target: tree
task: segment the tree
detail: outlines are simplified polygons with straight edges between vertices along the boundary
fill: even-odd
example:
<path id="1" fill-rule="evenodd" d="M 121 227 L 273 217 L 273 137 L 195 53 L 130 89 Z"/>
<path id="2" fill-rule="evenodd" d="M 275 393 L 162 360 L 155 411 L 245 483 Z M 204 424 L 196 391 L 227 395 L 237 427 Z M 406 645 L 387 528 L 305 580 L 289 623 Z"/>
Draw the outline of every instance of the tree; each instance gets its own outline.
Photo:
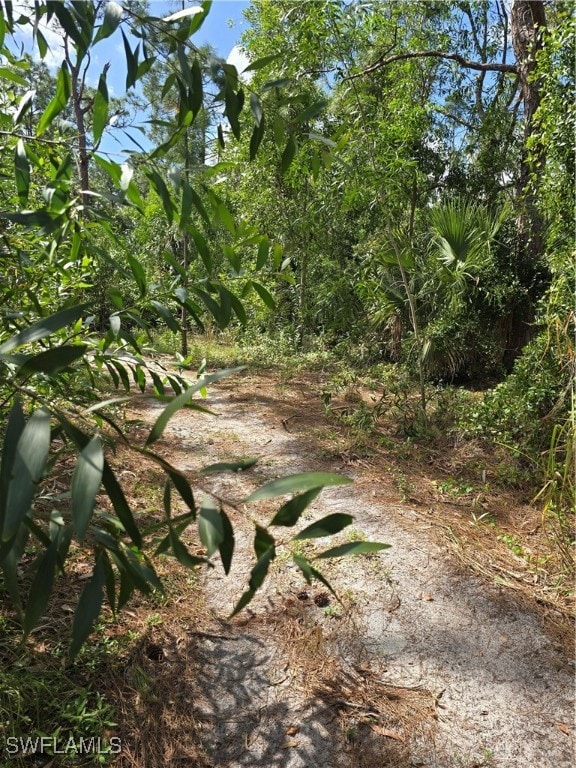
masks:
<path id="1" fill-rule="evenodd" d="M 3 194 L 3 243 L 8 275 L 1 288 L 2 328 L 0 335 L 1 406 L 6 418 L 0 465 L 0 568 L 3 586 L 28 636 L 45 610 L 58 572 L 63 569 L 73 540 L 93 557 L 93 572 L 79 599 L 72 626 L 71 656 L 75 655 L 91 631 L 105 598 L 116 613 L 136 589 L 148 593 L 163 586 L 154 569 L 154 557 L 169 553 L 189 568 L 209 564 L 217 552 L 228 573 L 234 549 L 234 534 L 222 499 L 213 498 L 198 505 L 187 477 L 153 451 L 171 416 L 181 407 L 203 410 L 192 396 L 231 370 L 205 376 L 190 387 L 182 378 L 150 369 L 142 355 L 151 316 L 178 331 L 179 325 L 169 308 L 157 299 L 137 254 L 110 252 L 102 246 L 102 237 L 114 238 L 113 211 L 118 207 L 134 218 L 146 207 L 131 163 L 120 166 L 96 152 L 111 104 L 102 71 L 97 92 L 89 105 L 75 100 L 87 72 L 81 67 L 99 41 L 120 31 L 126 55 L 128 90 L 156 65 L 147 44 L 148 36 L 164 34 L 169 50 L 176 52 L 179 67 L 168 77 L 179 93 L 178 110 L 166 140 L 148 155 L 136 158 L 149 190 L 159 199 L 166 221 L 192 237 L 207 273 L 202 282 L 189 283 L 190 291 L 224 328 L 234 314 L 244 323 L 247 315 L 241 301 L 216 273 L 207 237 L 192 223 L 193 208 L 209 229 L 222 224 L 244 249 L 268 255 L 268 239 L 234 218 L 222 198 L 203 180 L 204 203 L 186 172 L 168 182 L 158 161 L 181 139 L 200 112 L 203 96 L 196 55 L 188 40 L 209 13 L 209 1 L 161 19 L 109 1 L 100 19 L 92 3 L 37 3 L 29 17 L 14 17 L 11 3 L 0 8 L 0 51 L 10 66 L 0 71 L 5 88 L 1 107 L 5 141 L 0 154 L 2 172 L 16 181 L 10 194 Z M 254 544 L 256 563 L 236 611 L 247 605 L 262 583 L 277 550 L 270 527 L 292 527 L 323 487 L 348 482 L 344 477 L 322 473 L 305 473 L 269 482 L 244 501 L 248 502 L 294 494 L 266 526 L 256 526 Z M 65 32 L 65 56 L 57 74 L 55 91 L 38 120 L 33 134 L 22 133 L 22 123 L 31 105 L 28 62 L 9 51 L 4 35 L 28 24 L 42 53 L 47 47 L 37 22 L 55 17 Z M 163 535 L 151 556 L 149 542 L 158 536 L 158 527 L 137 521 L 113 469 L 105 445 L 114 438 L 159 465 L 165 476 Z M 149 381 L 156 396 L 168 402 L 141 445 L 129 440 L 111 409 L 125 398 L 99 401 L 98 387 L 102 380 L 129 393 L 132 380 L 144 397 Z M 73 176 L 74 160 L 66 136 L 47 132 L 71 104 L 76 111 L 80 158 L 87 149 L 85 117 L 91 120 L 93 146 L 89 158 L 108 179 L 113 192 L 91 195 L 82 163 L 79 184 Z M 106 264 L 133 286 L 126 296 L 121 281 L 107 292 L 113 309 L 103 334 L 93 327 L 95 300 L 84 301 L 92 270 Z M 38 488 L 62 458 L 73 456 L 70 505 L 45 509 L 36 500 Z M 244 94 L 235 69 L 226 64 L 221 71 L 221 88 L 232 133 L 239 137 Z M 339 532 L 352 521 L 351 515 L 333 515 L 299 532 L 300 539 Z M 192 556 L 181 539 L 184 529 L 195 523 L 206 554 Z M 322 552 L 321 558 L 380 549 L 387 545 L 358 542 Z M 173 286 L 173 300 L 193 314 L 199 310 L 182 285 Z M 293 558 L 306 580 L 325 579 L 308 559 Z M 247 469 L 254 459 L 207 468 L 212 471 Z M 240 251 L 231 247 L 227 257 L 236 272 L 241 272 Z M 97 502 L 101 492 L 108 495 L 114 514 L 103 513 Z M 255 114 L 253 131 L 263 132 L 262 108 Z M 21 567 L 32 555 L 32 564 L 23 577 Z M 128 30 L 141 40 L 133 49 Z M 28 88 L 21 98 L 13 85 Z M 33 210 L 20 210 L 29 201 L 35 203 Z M 177 273 L 183 267 L 167 258 Z"/>

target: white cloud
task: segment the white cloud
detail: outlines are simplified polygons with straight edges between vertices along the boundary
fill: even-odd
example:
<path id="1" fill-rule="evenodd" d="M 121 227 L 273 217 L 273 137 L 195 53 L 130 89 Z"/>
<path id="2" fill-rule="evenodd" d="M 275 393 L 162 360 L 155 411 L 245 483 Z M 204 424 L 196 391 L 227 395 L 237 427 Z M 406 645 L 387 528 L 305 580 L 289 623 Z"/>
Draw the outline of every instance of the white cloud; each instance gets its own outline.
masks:
<path id="1" fill-rule="evenodd" d="M 250 64 L 250 60 L 241 47 L 237 45 L 235 45 L 230 52 L 226 60 L 227 63 L 235 66 L 240 75 Z M 253 72 L 248 72 L 243 75 L 243 79 L 249 82 L 252 78 Z"/>

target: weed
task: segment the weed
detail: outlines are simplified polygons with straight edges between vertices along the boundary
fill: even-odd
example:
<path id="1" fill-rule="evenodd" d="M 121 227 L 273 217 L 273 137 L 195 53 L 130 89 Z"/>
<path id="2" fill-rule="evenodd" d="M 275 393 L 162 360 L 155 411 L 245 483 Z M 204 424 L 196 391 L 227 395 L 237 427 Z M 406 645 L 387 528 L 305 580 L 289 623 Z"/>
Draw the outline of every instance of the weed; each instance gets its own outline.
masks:
<path id="1" fill-rule="evenodd" d="M 502 532 L 503 533 L 498 534 L 497 538 L 508 546 L 508 547 L 516 556 L 520 557 L 524 557 L 524 551 L 522 546 L 517 536 L 511 534 L 507 534 Z"/>

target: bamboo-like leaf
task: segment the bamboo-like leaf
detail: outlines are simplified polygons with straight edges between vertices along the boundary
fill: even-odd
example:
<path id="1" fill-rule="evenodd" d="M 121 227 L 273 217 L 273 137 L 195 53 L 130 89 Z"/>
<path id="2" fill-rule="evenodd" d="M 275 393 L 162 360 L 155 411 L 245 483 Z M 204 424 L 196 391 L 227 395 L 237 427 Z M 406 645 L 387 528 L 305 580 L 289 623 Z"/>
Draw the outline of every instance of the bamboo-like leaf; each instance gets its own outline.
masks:
<path id="1" fill-rule="evenodd" d="M 147 283 L 145 271 L 140 261 L 129 254 L 127 254 L 128 263 L 136 281 L 141 297 L 145 296 L 147 292 Z"/>
<path id="2" fill-rule="evenodd" d="M 0 347 L 0 354 L 4 354 L 22 345 L 37 341 L 73 323 L 81 317 L 89 306 L 88 304 L 82 304 L 62 310 L 41 320 L 16 334 L 5 341 Z"/>
<path id="3" fill-rule="evenodd" d="M 261 143 L 264 136 L 265 128 L 265 119 L 263 115 L 260 121 L 254 128 L 251 136 L 250 143 L 250 160 L 253 161 L 256 156 Z"/>
<path id="4" fill-rule="evenodd" d="M 156 441 L 163 433 L 171 417 L 181 408 L 186 405 L 191 398 L 193 394 L 209 384 L 223 378 L 243 370 L 243 367 L 223 370 L 205 377 L 201 381 L 190 387 L 174 399 L 163 411 L 156 421 L 151 430 L 146 441 L 146 445 L 149 445 Z"/>
<path id="5" fill-rule="evenodd" d="M 95 44 L 101 40 L 106 38 L 113 34 L 120 24 L 123 12 L 123 8 L 117 3 L 111 0 L 106 4 L 103 22 L 98 31 L 94 39 L 93 44 Z"/>
<path id="6" fill-rule="evenodd" d="M 223 538 L 219 546 L 219 552 L 225 573 L 228 575 L 230 570 L 235 546 L 235 540 L 233 528 L 228 517 L 223 509 L 221 509 L 220 513 L 222 521 L 223 534 Z"/>
<path id="7" fill-rule="evenodd" d="M 256 270 L 261 270 L 265 266 L 269 256 L 270 247 L 270 243 L 268 237 L 264 236 L 261 240 L 259 244 L 256 263 Z"/>
<path id="8" fill-rule="evenodd" d="M 296 495 L 290 500 L 282 505 L 270 523 L 270 526 L 293 526 L 299 519 L 302 513 L 319 494 L 323 488 L 313 488 L 301 494 Z"/>
<path id="9" fill-rule="evenodd" d="M 25 638 L 34 629 L 45 610 L 52 591 L 58 558 L 59 537 L 57 535 L 51 542 L 48 548 L 41 557 L 29 591 L 23 626 Z"/>
<path id="10" fill-rule="evenodd" d="M 316 556 L 319 559 L 333 558 L 340 557 L 351 554 L 361 554 L 377 552 L 390 547 L 392 545 L 381 543 L 373 542 L 353 541 L 337 546 L 323 552 Z"/>
<path id="11" fill-rule="evenodd" d="M 15 149 L 14 162 L 15 178 L 19 201 L 20 205 L 25 205 L 29 195 L 30 179 L 30 166 L 26 152 L 26 148 L 22 139 L 19 139 Z"/>
<path id="12" fill-rule="evenodd" d="M 94 508 L 97 494 L 100 488 L 104 467 L 104 455 L 100 438 L 96 435 L 81 452 L 77 460 L 71 483 L 71 495 L 72 521 L 78 541 L 82 545 Z"/>
<path id="13" fill-rule="evenodd" d="M 124 45 L 127 69 L 126 84 L 126 90 L 134 86 L 138 78 L 138 68 L 139 44 L 133 53 L 128 40 L 123 30 L 121 30 Z"/>
<path id="14" fill-rule="evenodd" d="M 163 21 L 169 23 L 183 19 L 194 15 L 203 13 L 204 9 L 200 6 L 191 6 L 189 7 L 169 15 L 163 19 Z"/>
<path id="15" fill-rule="evenodd" d="M 283 152 L 281 160 L 281 172 L 282 174 L 286 173 L 294 158 L 296 154 L 297 149 L 297 145 L 295 137 L 291 134 Z"/>
<path id="16" fill-rule="evenodd" d="M 326 487 L 343 485 L 353 483 L 351 479 L 338 474 L 321 472 L 305 472 L 291 475 L 269 482 L 248 496 L 244 501 L 249 502 L 295 493 Z"/>
<path id="17" fill-rule="evenodd" d="M 83 357 L 87 349 L 87 345 L 60 345 L 46 350 L 28 358 L 18 370 L 18 376 L 27 376 L 32 373 L 43 373 L 47 375 L 52 376 L 68 367 L 79 359 Z"/>
<path id="18" fill-rule="evenodd" d="M 41 136 L 49 126 L 57 115 L 66 107 L 70 98 L 72 89 L 70 74 L 65 60 L 60 68 L 57 80 L 56 94 L 44 111 L 38 123 L 36 131 L 36 136 Z"/>
<path id="19" fill-rule="evenodd" d="M 100 613 L 104 594 L 103 590 L 106 582 L 106 569 L 103 554 L 99 554 L 91 578 L 84 588 L 80 597 L 74 616 L 72 631 L 72 642 L 70 648 L 70 658 L 74 660 L 85 641 L 92 631 L 94 624 Z"/>
<path id="20" fill-rule="evenodd" d="M 314 103 L 295 116 L 294 120 L 298 122 L 305 122 L 312 119 L 320 114 L 326 107 L 328 103 L 326 99 L 322 99 Z"/>
<path id="21" fill-rule="evenodd" d="M 36 95 L 36 90 L 32 89 L 27 91 L 22 98 L 14 115 L 13 120 L 14 126 L 18 126 L 32 106 L 34 99 Z"/>
<path id="22" fill-rule="evenodd" d="M 109 107 L 109 98 L 105 72 L 100 75 L 97 91 L 95 95 L 93 107 L 93 130 L 94 144 L 98 145 L 108 121 Z"/>
<path id="23" fill-rule="evenodd" d="M 3 531 L 6 509 L 6 503 L 8 495 L 10 480 L 16 456 L 17 446 L 26 424 L 20 401 L 16 400 L 10 411 L 4 437 L 2 448 L 2 455 L 0 469 L 0 537 Z"/>
<path id="24" fill-rule="evenodd" d="M 24 87 L 28 87 L 29 85 L 28 81 L 17 73 L 10 69 L 6 67 L 0 67 L 0 79 L 8 80 L 16 84 Z"/>
<path id="25" fill-rule="evenodd" d="M 251 601 L 259 587 L 262 585 L 267 574 L 271 563 L 274 559 L 276 555 L 274 546 L 270 546 L 263 551 L 255 565 L 251 571 L 249 582 L 249 587 L 240 598 L 231 615 L 232 617 L 238 613 Z"/>
<path id="26" fill-rule="evenodd" d="M 281 58 L 282 54 L 272 54 L 260 58 L 248 65 L 242 72 L 252 72 L 257 71 L 263 68 L 268 65 L 268 64 Z"/>
<path id="27" fill-rule="evenodd" d="M 224 539 L 224 526 L 222 518 L 219 511 L 210 499 L 205 499 L 201 506 L 198 517 L 198 524 L 200 540 L 206 549 L 208 557 L 211 557 L 220 546 Z"/>
<path id="28" fill-rule="evenodd" d="M 247 470 L 256 464 L 259 458 L 249 458 L 234 462 L 220 462 L 204 467 L 200 472 L 200 474 L 204 474 L 217 473 L 227 471 L 238 472 Z"/>
<path id="29" fill-rule="evenodd" d="M 170 311 L 166 306 L 155 300 L 151 300 L 150 303 L 156 310 L 158 314 L 166 323 L 170 330 L 177 332 L 180 330 L 180 326 Z"/>
<path id="30" fill-rule="evenodd" d="M 333 535 L 338 533 L 346 527 L 352 524 L 354 520 L 353 516 L 346 514 L 336 513 L 325 517 L 309 525 L 295 536 L 296 540 L 324 537 Z"/>
<path id="31" fill-rule="evenodd" d="M 40 408 L 34 412 L 25 427 L 18 441 L 14 458 L 13 468 L 7 495 L 6 510 L 2 540 L 7 541 L 14 535 L 28 512 L 37 489 L 37 485 L 45 470 L 51 440 L 50 413 L 44 408 Z"/>
<path id="32" fill-rule="evenodd" d="M 338 599 L 338 596 L 330 584 L 322 574 L 316 569 L 304 558 L 298 555 L 294 555 L 293 560 L 295 564 L 302 572 L 307 583 L 310 584 L 313 578 L 319 581 L 326 586 L 331 593 Z"/>
<path id="33" fill-rule="evenodd" d="M 265 287 L 258 283 L 252 281 L 252 286 L 267 307 L 275 312 L 276 307 L 276 303 L 274 299 L 270 293 Z"/>

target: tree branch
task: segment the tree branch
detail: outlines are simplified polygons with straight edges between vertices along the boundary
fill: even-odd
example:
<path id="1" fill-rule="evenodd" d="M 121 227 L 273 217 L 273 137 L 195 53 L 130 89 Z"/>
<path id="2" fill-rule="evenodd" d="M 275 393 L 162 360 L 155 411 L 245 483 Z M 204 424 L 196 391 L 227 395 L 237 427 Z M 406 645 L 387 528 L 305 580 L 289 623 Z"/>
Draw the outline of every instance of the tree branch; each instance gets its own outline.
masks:
<path id="1" fill-rule="evenodd" d="M 518 74 L 517 66 L 513 64 L 471 61 L 458 54 L 439 51 L 420 51 L 418 52 L 409 52 L 396 54 L 387 58 L 383 55 L 372 64 L 359 73 L 348 76 L 346 79 L 350 80 L 369 74 L 394 62 L 399 61 L 422 58 L 437 58 L 447 60 L 455 61 L 465 68 L 483 72 L 497 72 Z"/>

